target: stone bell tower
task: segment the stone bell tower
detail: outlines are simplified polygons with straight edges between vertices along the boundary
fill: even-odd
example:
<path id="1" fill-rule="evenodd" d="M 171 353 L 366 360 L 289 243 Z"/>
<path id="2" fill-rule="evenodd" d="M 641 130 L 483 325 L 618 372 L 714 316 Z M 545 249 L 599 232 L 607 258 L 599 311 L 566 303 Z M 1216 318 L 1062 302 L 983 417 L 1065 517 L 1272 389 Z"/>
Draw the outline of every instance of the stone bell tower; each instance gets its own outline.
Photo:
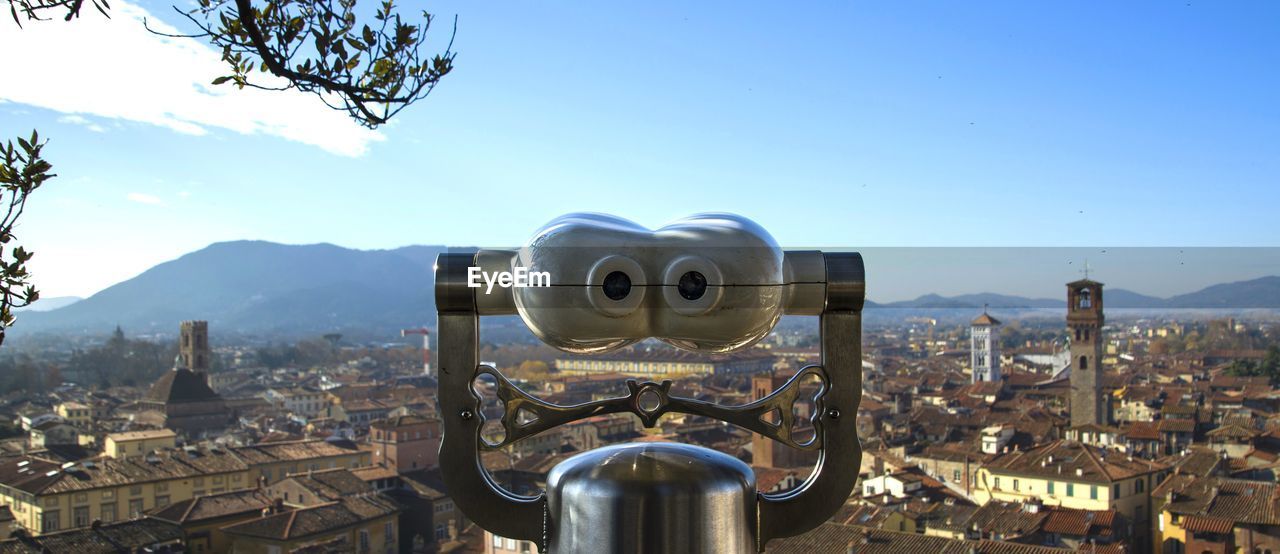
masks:
<path id="1" fill-rule="evenodd" d="M 208 326 L 206 321 L 182 321 L 180 328 L 179 357 L 183 367 L 197 373 L 206 373 L 210 365 L 211 351 L 208 340 Z"/>
<path id="2" fill-rule="evenodd" d="M 1110 425 L 1109 404 L 1102 393 L 1101 363 L 1103 343 L 1102 328 L 1104 324 L 1103 301 L 1103 284 L 1086 278 L 1068 284 L 1068 302 L 1067 325 L 1070 338 L 1071 371 L 1070 376 L 1070 410 L 1072 426 L 1093 424 Z"/>
<path id="3" fill-rule="evenodd" d="M 971 338 L 971 357 L 970 364 L 972 371 L 972 383 L 1001 380 L 999 343 L 996 339 L 996 328 L 1000 325 L 1000 321 L 989 315 L 984 308 L 984 312 L 971 322 L 970 332 Z"/>

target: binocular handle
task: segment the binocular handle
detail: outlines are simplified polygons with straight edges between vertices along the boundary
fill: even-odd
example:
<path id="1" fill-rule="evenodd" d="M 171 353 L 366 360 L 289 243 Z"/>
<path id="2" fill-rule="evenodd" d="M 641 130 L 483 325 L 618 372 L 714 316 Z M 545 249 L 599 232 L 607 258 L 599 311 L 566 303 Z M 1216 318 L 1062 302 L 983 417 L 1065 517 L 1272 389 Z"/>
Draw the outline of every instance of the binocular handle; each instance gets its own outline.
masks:
<path id="1" fill-rule="evenodd" d="M 803 368 L 790 382 L 767 397 L 745 405 L 728 407 L 668 395 L 669 383 L 629 383 L 629 395 L 573 406 L 552 405 L 521 392 L 492 368 L 479 365 L 479 316 L 515 313 L 510 293 L 484 294 L 468 286 L 469 267 L 498 268 L 510 263 L 512 251 L 488 251 L 440 254 L 435 265 L 439 347 L 438 396 L 444 429 L 439 459 L 445 484 L 456 505 L 474 522 L 498 536 L 547 544 L 545 491 L 532 496 L 518 495 L 498 485 L 482 464 L 481 453 L 567 422 L 608 413 L 631 412 L 651 427 L 664 413 L 677 412 L 706 416 L 738 425 L 793 447 L 819 450 L 816 469 L 800 487 L 782 494 L 758 494 L 758 547 L 761 551 L 770 539 L 796 535 L 817 527 L 842 507 L 855 486 L 862 457 L 856 430 L 857 409 L 861 395 L 861 312 L 866 294 L 863 261 L 858 253 L 786 252 L 788 279 L 786 314 L 819 316 L 821 331 L 821 364 Z M 487 444 L 481 437 L 483 418 L 481 400 L 471 385 L 481 373 L 491 374 L 498 384 L 498 396 L 506 408 L 503 423 L 507 436 L 500 445 Z M 811 418 L 815 434 L 811 443 L 800 444 L 790 438 L 792 406 L 802 377 L 815 376 L 824 383 Z M 657 406 L 641 406 L 640 394 L 653 393 L 658 399 Z M 765 423 L 760 416 L 778 410 L 782 424 Z M 530 422 L 518 421 L 521 410 L 535 417 Z"/>

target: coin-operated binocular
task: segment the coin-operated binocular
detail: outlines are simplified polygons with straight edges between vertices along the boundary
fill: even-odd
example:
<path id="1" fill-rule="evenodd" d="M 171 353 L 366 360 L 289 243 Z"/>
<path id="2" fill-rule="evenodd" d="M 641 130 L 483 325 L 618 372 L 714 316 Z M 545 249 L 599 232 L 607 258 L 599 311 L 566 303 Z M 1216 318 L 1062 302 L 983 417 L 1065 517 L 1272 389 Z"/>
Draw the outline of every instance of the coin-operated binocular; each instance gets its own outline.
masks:
<path id="1" fill-rule="evenodd" d="M 861 389 L 861 314 L 864 298 L 864 270 L 860 254 L 781 250 L 765 230 L 745 218 L 726 214 L 698 214 L 653 231 L 623 219 L 596 214 L 571 214 L 548 223 L 522 249 L 441 254 L 436 265 L 439 352 L 439 401 L 445 430 L 439 459 L 450 496 L 467 517 L 495 535 L 538 543 L 541 551 L 558 553 L 757 552 L 771 539 L 799 534 L 818 526 L 841 507 L 855 486 L 861 455 L 855 424 Z M 521 391 L 495 369 L 478 362 L 479 317 L 518 314 L 539 339 L 562 350 L 584 354 L 605 352 L 652 337 L 691 352 L 720 353 L 744 349 L 767 335 L 783 314 L 820 317 L 821 363 L 803 368 L 783 387 L 747 405 L 724 406 L 671 394 L 671 382 L 627 382 L 627 395 L 570 406 L 551 404 Z M 545 490 L 534 496 L 518 495 L 499 486 L 481 464 L 481 454 L 587 416 L 629 412 L 650 428 L 665 414 L 675 412 L 723 420 L 801 450 L 818 451 L 816 469 L 800 487 L 781 494 L 758 493 L 751 468 L 733 457 L 693 445 L 657 442 L 610 445 L 576 455 L 551 469 Z M 497 383 L 496 396 L 503 405 L 501 442 L 482 439 L 483 410 L 472 383 L 487 374 Z M 791 433 L 802 378 L 821 381 L 810 418 L 814 434 L 806 441 Z"/>

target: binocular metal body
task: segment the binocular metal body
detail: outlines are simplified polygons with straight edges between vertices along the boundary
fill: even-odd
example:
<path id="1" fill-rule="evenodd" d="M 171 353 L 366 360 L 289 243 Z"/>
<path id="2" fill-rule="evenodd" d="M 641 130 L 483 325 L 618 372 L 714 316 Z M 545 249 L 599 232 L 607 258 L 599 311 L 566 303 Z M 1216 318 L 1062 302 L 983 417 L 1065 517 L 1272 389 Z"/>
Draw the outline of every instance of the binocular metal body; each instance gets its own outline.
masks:
<path id="1" fill-rule="evenodd" d="M 704 213 L 652 231 L 625 220 L 596 214 L 574 214 L 557 219 L 538 231 L 523 249 L 441 254 L 435 267 L 439 349 L 439 402 L 445 431 L 439 458 L 448 493 L 469 519 L 498 536 L 535 542 L 543 552 L 760 552 L 770 539 L 800 534 L 821 524 L 841 507 L 855 486 L 861 455 L 855 424 L 861 389 L 861 316 L 866 281 L 859 254 L 781 250 L 766 231 L 741 216 Z M 817 316 L 820 322 L 821 363 L 802 368 L 788 383 L 766 397 L 744 405 L 724 406 L 670 394 L 671 382 L 629 382 L 624 396 L 569 406 L 550 404 L 515 387 L 496 368 L 479 364 L 479 317 L 517 314 L 540 340 L 565 351 L 588 354 L 608 351 L 653 337 L 690 352 L 728 352 L 746 348 L 767 335 L 782 315 Z M 798 449 L 818 451 L 817 467 L 801 486 L 781 494 L 758 493 L 750 468 L 734 458 L 699 446 L 670 443 L 638 443 L 606 446 L 568 458 L 549 473 L 546 490 L 528 497 L 501 488 L 481 465 L 481 454 L 563 424 L 596 415 L 632 413 L 648 428 L 666 413 L 682 413 L 725 421 Z M 502 408 L 503 440 L 494 444 L 482 439 L 483 409 L 472 384 L 482 375 L 492 376 Z M 809 419 L 814 435 L 806 440 L 791 436 L 802 378 L 821 382 Z M 545 282 L 504 281 L 508 286 L 477 286 L 477 275 L 536 275 Z"/>

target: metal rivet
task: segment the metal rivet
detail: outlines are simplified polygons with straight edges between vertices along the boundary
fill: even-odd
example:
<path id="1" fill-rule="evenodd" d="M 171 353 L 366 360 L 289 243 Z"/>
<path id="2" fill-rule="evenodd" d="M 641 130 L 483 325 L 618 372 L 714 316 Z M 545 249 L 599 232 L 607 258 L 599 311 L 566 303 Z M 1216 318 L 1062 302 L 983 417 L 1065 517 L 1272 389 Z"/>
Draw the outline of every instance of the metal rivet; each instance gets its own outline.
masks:
<path id="1" fill-rule="evenodd" d="M 469 410 L 465 409 L 461 411 L 459 415 L 465 420 L 469 420 L 473 418 L 473 413 Z"/>
<path id="2" fill-rule="evenodd" d="M 841 415 L 839 410 L 835 408 L 831 408 L 827 410 L 827 416 L 831 419 L 838 419 Z"/>

